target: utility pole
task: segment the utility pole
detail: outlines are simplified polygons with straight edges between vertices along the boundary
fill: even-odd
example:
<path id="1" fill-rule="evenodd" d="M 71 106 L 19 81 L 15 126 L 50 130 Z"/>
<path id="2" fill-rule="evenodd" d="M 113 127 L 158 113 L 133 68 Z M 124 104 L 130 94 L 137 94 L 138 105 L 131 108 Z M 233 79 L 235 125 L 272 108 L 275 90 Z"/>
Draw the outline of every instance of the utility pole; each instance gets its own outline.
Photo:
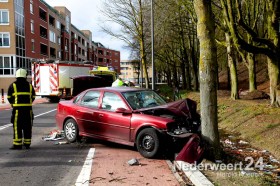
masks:
<path id="1" fill-rule="evenodd" d="M 155 73 L 154 58 L 154 17 L 153 2 L 155 0 L 151 0 L 151 54 L 152 70 L 152 90 L 155 90 L 155 77 L 154 79 Z"/>

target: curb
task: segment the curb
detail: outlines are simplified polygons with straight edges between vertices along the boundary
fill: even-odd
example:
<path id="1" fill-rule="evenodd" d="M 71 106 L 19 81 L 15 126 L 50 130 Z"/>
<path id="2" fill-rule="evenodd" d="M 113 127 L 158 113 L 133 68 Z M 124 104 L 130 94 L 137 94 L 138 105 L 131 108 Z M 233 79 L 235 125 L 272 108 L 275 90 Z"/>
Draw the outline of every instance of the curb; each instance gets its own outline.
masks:
<path id="1" fill-rule="evenodd" d="M 166 162 L 170 169 L 173 174 L 179 183 L 180 186 L 184 186 L 187 184 L 185 182 L 176 170 L 175 166 L 174 166 L 170 160 L 166 160 Z"/>
<path id="2" fill-rule="evenodd" d="M 196 186 L 214 186 L 199 170 L 190 164 L 182 161 L 174 161 L 175 166 L 179 171 L 183 172 L 188 179 Z"/>

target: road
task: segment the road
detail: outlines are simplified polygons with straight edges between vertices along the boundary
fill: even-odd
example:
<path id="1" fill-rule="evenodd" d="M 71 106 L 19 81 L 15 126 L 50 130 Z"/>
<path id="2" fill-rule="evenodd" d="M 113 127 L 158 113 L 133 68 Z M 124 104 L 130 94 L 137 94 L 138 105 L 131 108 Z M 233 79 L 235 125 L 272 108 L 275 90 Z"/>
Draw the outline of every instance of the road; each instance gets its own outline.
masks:
<path id="1" fill-rule="evenodd" d="M 41 137 L 46 137 L 52 131 L 57 129 L 55 123 L 56 104 L 45 102 L 33 106 L 35 118 L 34 120 L 31 149 L 27 150 L 11 150 L 13 134 L 12 127 L 10 123 L 11 109 L 7 109 L 0 108 L 0 185 L 10 186 L 41 185 L 62 186 L 75 185 L 83 172 L 85 164 L 90 164 L 89 172 L 85 182 L 90 185 L 143 185 L 158 185 L 160 182 L 162 186 L 179 185 L 178 181 L 172 173 L 165 160 L 154 160 L 144 158 L 133 148 L 111 143 L 103 143 L 96 140 L 88 139 L 81 143 L 77 143 L 56 145 L 56 141 L 44 141 Z M 139 159 L 140 166 L 129 166 L 127 162 L 134 158 Z M 92 149 L 94 149 L 94 157 L 89 158 L 88 156 Z M 88 159 L 94 160 L 88 163 Z"/>
<path id="2" fill-rule="evenodd" d="M 33 106 L 35 117 L 33 127 L 33 133 L 31 149 L 29 150 L 11 150 L 8 148 L 12 146 L 12 140 L 13 134 L 11 125 L 8 125 L 10 120 L 11 110 L 1 110 L 0 113 L 0 178 L 0 185 L 35 185 L 33 186 L 42 185 L 74 185 L 80 173 L 89 150 L 91 146 L 90 144 L 78 144 L 76 143 L 64 145 L 55 145 L 55 141 L 45 141 L 41 138 L 48 135 L 52 130 L 56 129 L 54 116 L 56 112 L 56 104 L 45 103 L 39 104 Z"/>

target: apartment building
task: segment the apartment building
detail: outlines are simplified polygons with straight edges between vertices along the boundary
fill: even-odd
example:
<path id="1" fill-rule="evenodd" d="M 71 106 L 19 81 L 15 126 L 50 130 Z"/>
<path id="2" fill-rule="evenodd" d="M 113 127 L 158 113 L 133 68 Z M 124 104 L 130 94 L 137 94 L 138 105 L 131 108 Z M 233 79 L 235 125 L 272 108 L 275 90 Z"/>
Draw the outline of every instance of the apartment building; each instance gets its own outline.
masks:
<path id="1" fill-rule="evenodd" d="M 44 0 L 0 0 L 0 82 L 1 88 L 7 89 L 9 84 L 15 80 L 15 73 L 18 68 L 23 68 L 27 70 L 30 78 L 31 74 L 31 68 L 32 62 L 44 59 L 49 60 L 74 61 L 79 61 L 83 63 L 86 61 L 96 65 L 113 66 L 119 74 L 120 70 L 120 52 L 105 47 L 100 43 L 92 42 L 92 34 L 90 30 L 80 30 L 71 23 L 71 12 L 64 6 L 51 7 Z"/>
<path id="2" fill-rule="evenodd" d="M 120 63 L 120 73 L 119 77 L 120 77 L 125 80 L 133 82 L 139 84 L 141 83 L 142 71 L 141 72 L 140 62 L 137 60 L 122 60 Z M 152 74 L 152 68 L 148 67 L 148 75 L 151 82 Z M 145 82 L 144 78 L 143 77 L 143 82 Z"/>
<path id="3" fill-rule="evenodd" d="M 95 65 L 102 66 L 111 66 L 115 69 L 118 74 L 120 73 L 120 52 L 118 51 L 109 49 L 105 47 L 100 43 L 93 42 L 93 49 L 94 61 Z"/>

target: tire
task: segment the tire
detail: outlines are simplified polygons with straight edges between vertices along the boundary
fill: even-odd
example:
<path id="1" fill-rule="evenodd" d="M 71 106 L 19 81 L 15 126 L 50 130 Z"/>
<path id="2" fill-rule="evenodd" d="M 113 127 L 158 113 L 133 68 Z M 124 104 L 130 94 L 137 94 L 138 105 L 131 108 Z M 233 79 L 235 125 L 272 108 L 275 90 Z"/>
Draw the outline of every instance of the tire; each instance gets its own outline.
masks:
<path id="1" fill-rule="evenodd" d="M 153 158 L 157 156 L 159 154 L 160 150 L 160 143 L 159 136 L 156 130 L 152 128 L 148 128 L 141 130 L 136 139 L 136 144 L 138 152 L 144 157 L 147 158 Z"/>
<path id="2" fill-rule="evenodd" d="M 60 99 L 59 97 L 51 97 L 53 96 L 49 97 L 49 102 L 52 103 L 57 103 L 61 100 Z"/>
<path id="3" fill-rule="evenodd" d="M 66 140 L 71 143 L 76 142 L 74 141 L 78 141 L 79 137 L 79 132 L 77 124 L 74 119 L 68 119 L 65 124 L 64 127 L 64 131 Z"/>

